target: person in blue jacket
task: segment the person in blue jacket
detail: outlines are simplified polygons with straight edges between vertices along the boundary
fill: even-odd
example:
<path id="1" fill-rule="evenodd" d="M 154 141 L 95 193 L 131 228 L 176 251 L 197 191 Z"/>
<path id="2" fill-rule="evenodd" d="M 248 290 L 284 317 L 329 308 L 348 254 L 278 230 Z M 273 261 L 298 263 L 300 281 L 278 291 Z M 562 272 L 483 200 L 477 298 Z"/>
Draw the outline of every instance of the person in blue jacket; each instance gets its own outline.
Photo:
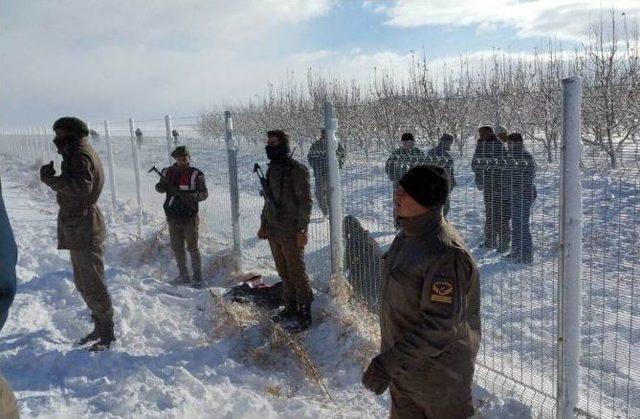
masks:
<path id="1" fill-rule="evenodd" d="M 17 253 L 17 247 L 2 196 L 2 187 L 0 181 L 0 328 L 1 330 L 7 320 L 9 308 L 13 301 L 16 291 L 16 275 Z"/>
<path id="2" fill-rule="evenodd" d="M 2 196 L 2 186 L 0 181 L 0 330 L 5 325 L 8 315 L 9 309 L 14 299 L 16 291 L 16 279 L 17 247 Z M 8 382 L 0 375 L 0 417 L 8 419 L 19 419 L 19 412 L 15 396 Z"/>

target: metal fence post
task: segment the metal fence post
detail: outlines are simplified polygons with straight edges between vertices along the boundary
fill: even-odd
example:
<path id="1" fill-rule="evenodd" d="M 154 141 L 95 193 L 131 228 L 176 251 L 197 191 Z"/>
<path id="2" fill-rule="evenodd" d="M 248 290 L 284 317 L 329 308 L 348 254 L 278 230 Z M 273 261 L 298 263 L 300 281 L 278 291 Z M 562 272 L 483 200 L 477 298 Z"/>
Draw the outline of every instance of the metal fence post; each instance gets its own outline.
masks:
<path id="1" fill-rule="evenodd" d="M 115 212 L 117 207 L 117 196 L 116 191 L 115 172 L 113 164 L 113 153 L 111 140 L 110 133 L 110 128 L 109 123 L 106 119 L 104 122 L 104 131 L 106 146 L 107 161 L 108 165 L 109 175 L 109 181 L 111 193 L 112 212 Z M 113 216 L 110 216 L 111 220 L 109 221 L 113 221 Z"/>
<path id="2" fill-rule="evenodd" d="M 582 235 L 582 196 L 581 175 L 579 165 L 582 154 L 581 123 L 582 78 L 575 76 L 562 80 L 563 100 L 563 132 L 561 154 L 560 192 L 560 231 L 558 321 L 558 348 L 557 417 L 561 419 L 574 418 L 578 401 L 580 378 L 580 352 Z"/>
<path id="3" fill-rule="evenodd" d="M 324 105 L 324 115 L 325 135 L 327 143 L 328 188 L 330 212 L 330 237 L 331 251 L 332 275 L 343 275 L 343 266 L 342 217 L 343 219 L 338 154 L 337 156 L 338 144 L 335 135 L 337 124 L 337 120 L 334 116 L 332 104 L 327 100 Z"/>
<path id="4" fill-rule="evenodd" d="M 142 237 L 143 209 L 143 205 L 141 191 L 140 162 L 139 159 L 139 153 L 138 148 L 136 144 L 136 139 L 134 122 L 133 118 L 129 118 L 130 136 L 133 154 L 134 171 L 135 175 L 136 193 L 138 208 L 138 235 Z"/>
<path id="5" fill-rule="evenodd" d="M 173 144 L 172 127 L 172 123 L 170 115 L 166 115 L 165 118 L 166 135 L 167 147 L 167 155 L 170 156 L 173 150 Z"/>
<path id="6" fill-rule="evenodd" d="M 242 261 L 241 233 L 240 228 L 240 204 L 239 193 L 237 156 L 238 152 L 238 145 L 233 136 L 233 119 L 230 111 L 225 111 L 224 115 L 225 119 L 225 138 L 228 154 L 229 179 L 231 206 L 233 241 L 233 253 L 237 271 L 241 271 Z"/>

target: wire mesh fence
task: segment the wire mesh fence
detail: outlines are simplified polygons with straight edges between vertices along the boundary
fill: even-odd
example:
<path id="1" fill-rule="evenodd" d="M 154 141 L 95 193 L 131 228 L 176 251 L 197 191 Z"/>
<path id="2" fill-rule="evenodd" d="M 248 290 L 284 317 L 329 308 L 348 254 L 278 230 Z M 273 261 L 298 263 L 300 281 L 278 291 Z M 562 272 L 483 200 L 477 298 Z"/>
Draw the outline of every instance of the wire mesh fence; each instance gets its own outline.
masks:
<path id="1" fill-rule="evenodd" d="M 523 147 L 532 157 L 498 143 L 497 148 L 479 153 L 475 133 L 455 134 L 451 150 L 443 150 L 434 138 L 418 136 L 413 152 L 397 142 L 382 139 L 379 131 L 338 129 L 344 155 L 338 154 L 342 195 L 345 275 L 356 295 L 372 312 L 378 309 L 382 277 L 382 256 L 398 232 L 394 218 L 393 192 L 400 176 L 412 166 L 428 163 L 446 167 L 454 180 L 446 216 L 461 234 L 481 269 L 483 339 L 478 357 L 476 380 L 490 390 L 519 399 L 543 417 L 554 416 L 558 379 L 557 370 L 560 171 L 557 146 L 532 139 L 545 128 L 524 121 L 512 130 L 529 132 Z M 582 160 L 584 207 L 581 390 L 578 411 L 585 416 L 601 418 L 640 417 L 640 402 L 633 396 L 640 391 L 638 301 L 635 288 L 640 230 L 637 221 L 640 198 L 640 142 L 631 141 L 621 150 L 618 167 L 612 170 L 609 157 L 588 146 Z M 163 222 L 162 203 L 164 196 L 155 191 L 157 176 L 146 172 L 155 164 L 160 168 L 173 164 L 168 151 L 180 143 L 189 146 L 193 165 L 205 173 L 210 198 L 200 206 L 207 236 L 224 247 L 233 245 L 227 146 L 224 137 L 224 119 L 213 121 L 195 117 L 171 118 L 170 130 L 165 119 L 133 121 L 133 133 L 129 121 L 110 122 L 109 140 L 112 150 L 116 207 L 110 202 L 111 186 L 107 181 L 100 204 L 113 222 L 142 223 L 144 228 L 159 228 Z M 314 199 L 306 261 L 315 289 L 324 290 L 331 275 L 327 157 L 318 125 L 294 135 L 295 158 L 309 166 Z M 256 238 L 263 201 L 253 168 L 256 161 L 266 169 L 263 135 L 268 125 L 256 127 L 240 115 L 236 119 L 241 236 L 244 259 L 252 259 L 252 266 L 274 269 L 268 244 Z M 17 155 L 30 163 L 59 159 L 52 144 L 50 131 L 3 132 L 0 153 Z M 134 157 L 136 149 L 140 165 L 140 191 L 143 219 L 121 218 L 123 206 L 137 206 Z M 91 126 L 100 135 L 91 140 L 105 161 L 108 153 L 107 134 L 99 123 Z M 411 119 L 401 123 L 396 131 L 411 130 Z M 338 108 L 338 120 L 350 118 L 345 109 Z"/>

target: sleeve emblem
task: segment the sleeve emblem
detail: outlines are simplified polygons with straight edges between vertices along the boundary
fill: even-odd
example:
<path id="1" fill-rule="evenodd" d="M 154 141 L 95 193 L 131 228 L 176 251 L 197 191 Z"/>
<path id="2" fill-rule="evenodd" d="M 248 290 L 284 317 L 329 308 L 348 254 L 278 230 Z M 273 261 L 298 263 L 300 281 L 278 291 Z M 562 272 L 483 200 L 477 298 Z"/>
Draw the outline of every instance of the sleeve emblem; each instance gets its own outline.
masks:
<path id="1" fill-rule="evenodd" d="M 439 281 L 432 284 L 432 290 L 430 300 L 436 302 L 451 304 L 453 301 L 453 287 L 452 283 Z"/>

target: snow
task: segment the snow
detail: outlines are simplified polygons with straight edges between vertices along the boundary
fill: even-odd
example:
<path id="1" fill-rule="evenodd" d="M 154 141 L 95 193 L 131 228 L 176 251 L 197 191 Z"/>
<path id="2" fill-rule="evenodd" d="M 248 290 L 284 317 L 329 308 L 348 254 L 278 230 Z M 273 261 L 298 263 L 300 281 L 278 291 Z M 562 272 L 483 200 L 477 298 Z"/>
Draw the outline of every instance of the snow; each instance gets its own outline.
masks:
<path id="1" fill-rule="evenodd" d="M 228 270 L 228 242 L 209 229 L 201 241 L 205 270 L 215 292 L 168 285 L 166 272 L 173 273 L 173 262 L 161 216 L 147 214 L 143 239 L 134 235 L 136 209 L 129 203 L 119 203 L 118 213 L 111 214 L 106 249 L 106 279 L 115 305 L 117 342 L 112 350 L 95 354 L 72 346 L 73 340 L 87 333 L 90 327 L 88 312 L 73 284 L 67 252 L 56 250 L 53 194 L 37 181 L 37 165 L 29 167 L 13 158 L 2 155 L 2 174 L 5 200 L 19 246 L 18 293 L 0 341 L 0 369 L 15 390 L 23 418 L 118 417 L 155 418 L 382 418 L 388 415 L 389 396 L 376 397 L 359 384 L 362 370 L 378 346 L 376 318 L 354 310 L 337 287 L 329 294 L 329 284 L 315 280 L 314 327 L 298 342 L 304 353 L 318 369 L 321 380 L 311 372 L 266 319 L 268 314 L 246 306 L 233 305 L 216 297 L 237 280 Z M 482 418 L 528 417 L 532 412 L 518 401 L 498 399 L 479 387 L 475 389 Z M 245 269 L 262 272 L 270 282 L 276 279 L 276 274 L 262 259 L 245 256 Z M 321 389 L 320 381 L 327 387 L 328 394 Z"/>

